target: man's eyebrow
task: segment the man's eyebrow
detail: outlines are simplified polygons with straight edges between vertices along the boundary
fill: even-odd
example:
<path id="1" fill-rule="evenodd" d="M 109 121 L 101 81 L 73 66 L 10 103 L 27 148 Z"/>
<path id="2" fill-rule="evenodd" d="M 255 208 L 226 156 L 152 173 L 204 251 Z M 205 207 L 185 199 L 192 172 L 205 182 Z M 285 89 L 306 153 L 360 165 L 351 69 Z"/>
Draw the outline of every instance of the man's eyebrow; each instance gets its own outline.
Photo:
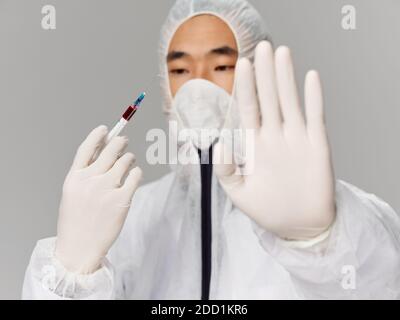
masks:
<path id="1" fill-rule="evenodd" d="M 171 61 L 183 58 L 189 55 L 185 52 L 181 51 L 172 51 L 168 53 L 167 58 L 167 62 L 171 62 Z"/>
<path id="2" fill-rule="evenodd" d="M 219 55 L 223 55 L 234 56 L 238 54 L 237 50 L 234 49 L 228 46 L 221 46 L 223 47 L 216 48 L 211 50 L 209 53 Z"/>

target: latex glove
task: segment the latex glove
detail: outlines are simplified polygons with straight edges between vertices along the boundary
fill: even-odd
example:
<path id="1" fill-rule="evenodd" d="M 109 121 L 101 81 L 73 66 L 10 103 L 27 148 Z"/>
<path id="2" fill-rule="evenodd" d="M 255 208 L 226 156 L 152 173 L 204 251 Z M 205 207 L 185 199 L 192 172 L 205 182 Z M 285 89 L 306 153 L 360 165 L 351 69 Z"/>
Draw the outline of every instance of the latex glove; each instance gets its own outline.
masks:
<path id="1" fill-rule="evenodd" d="M 104 142 L 108 132 L 106 126 L 100 126 L 92 131 L 78 149 L 72 166 L 64 182 L 61 204 L 60 205 L 55 255 L 68 271 L 80 273 L 92 273 L 100 267 L 102 258 L 106 255 L 109 249 L 119 234 L 123 225 L 129 209 L 131 200 L 141 177 L 141 170 L 137 167 L 130 170 L 135 160 L 133 153 L 122 154 L 128 143 L 128 139 L 124 137 L 115 137 L 101 152 L 96 160 L 92 162 L 92 158 L 96 150 L 104 148 Z"/>
<path id="2" fill-rule="evenodd" d="M 282 238 L 293 240 L 305 240 L 315 237 L 328 229 L 335 217 L 334 178 L 329 145 L 324 120 L 322 91 L 319 76 L 316 71 L 310 71 L 305 78 L 305 111 L 307 122 L 305 122 L 299 101 L 292 61 L 289 49 L 283 46 L 276 50 L 275 57 L 270 43 L 263 41 L 256 48 L 254 71 L 248 59 L 238 61 L 236 74 L 237 88 L 237 101 L 243 129 L 254 129 L 254 150 L 252 168 L 247 175 L 237 174 L 237 166 L 233 164 L 223 164 L 223 159 L 229 159 L 227 153 L 232 152 L 226 144 L 218 143 L 215 148 L 215 170 L 222 186 L 235 205 L 254 220 L 261 227 L 276 234 Z M 244 171 L 249 163 L 247 159 Z"/>

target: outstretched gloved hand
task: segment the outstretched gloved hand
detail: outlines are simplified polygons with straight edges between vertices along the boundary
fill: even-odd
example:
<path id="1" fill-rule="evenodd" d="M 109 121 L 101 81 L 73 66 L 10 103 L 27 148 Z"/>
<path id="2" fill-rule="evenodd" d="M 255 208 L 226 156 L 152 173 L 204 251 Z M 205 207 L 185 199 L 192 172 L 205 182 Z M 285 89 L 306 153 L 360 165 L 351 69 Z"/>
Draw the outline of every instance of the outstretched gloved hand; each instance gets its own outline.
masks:
<path id="1" fill-rule="evenodd" d="M 305 78 L 305 118 L 302 113 L 298 95 L 292 61 L 289 49 L 285 47 L 278 48 L 274 54 L 271 44 L 263 40 L 256 48 L 254 70 L 249 60 L 245 59 L 238 61 L 236 69 L 236 95 L 243 129 L 254 129 L 254 154 L 246 161 L 244 172 L 251 161 L 251 170 L 245 175 L 237 174 L 237 166 L 233 164 L 223 164 L 224 159 L 232 158 L 227 153 L 232 152 L 227 145 L 220 142 L 215 146 L 215 170 L 222 186 L 235 205 L 254 220 L 261 227 L 276 234 L 282 238 L 294 240 L 305 240 L 315 237 L 329 228 L 335 217 L 334 178 L 329 145 L 324 121 L 322 89 L 319 76 L 316 71 L 310 71 Z"/>
<path id="2" fill-rule="evenodd" d="M 109 249 L 119 234 L 123 225 L 129 209 L 131 200 L 141 177 L 141 171 L 138 167 L 130 169 L 134 162 L 134 155 L 130 153 L 122 154 L 128 143 L 127 137 L 115 137 L 102 151 L 96 160 L 92 163 L 92 158 L 98 149 L 102 149 L 108 132 L 106 126 L 99 126 L 90 133 L 86 139 L 80 146 L 77 152 L 71 168 L 64 183 L 59 215 L 55 255 L 68 271 L 80 273 L 91 273 L 100 267 L 102 258 L 106 255 Z"/>

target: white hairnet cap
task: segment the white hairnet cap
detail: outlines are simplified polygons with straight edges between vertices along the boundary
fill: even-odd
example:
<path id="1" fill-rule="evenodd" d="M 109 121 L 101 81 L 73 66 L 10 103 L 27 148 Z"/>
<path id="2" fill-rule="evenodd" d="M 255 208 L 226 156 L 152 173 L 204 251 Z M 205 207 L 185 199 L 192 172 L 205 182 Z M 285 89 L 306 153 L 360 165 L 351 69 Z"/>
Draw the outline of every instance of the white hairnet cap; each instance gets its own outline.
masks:
<path id="1" fill-rule="evenodd" d="M 231 29 L 235 37 L 239 51 L 239 57 L 246 57 L 252 60 L 255 47 L 261 40 L 270 40 L 269 35 L 260 14 L 245 0 L 177 0 L 171 9 L 162 28 L 160 43 L 160 64 L 161 86 L 164 97 L 163 109 L 167 114 L 170 109 L 172 99 L 169 86 L 168 73 L 166 59 L 170 43 L 177 29 L 187 20 L 195 16 L 203 14 L 210 14 L 218 17 L 226 23 Z"/>

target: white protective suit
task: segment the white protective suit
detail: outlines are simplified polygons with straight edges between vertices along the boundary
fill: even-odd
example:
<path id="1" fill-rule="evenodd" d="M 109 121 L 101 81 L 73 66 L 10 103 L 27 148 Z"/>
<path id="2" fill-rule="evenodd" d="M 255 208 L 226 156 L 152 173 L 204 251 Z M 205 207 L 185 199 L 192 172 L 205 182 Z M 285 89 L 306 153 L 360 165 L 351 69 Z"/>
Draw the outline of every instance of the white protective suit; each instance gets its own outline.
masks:
<path id="1" fill-rule="evenodd" d="M 213 176 L 211 192 L 211 228 L 209 298 L 214 299 L 347 299 L 367 298 L 390 299 L 400 298 L 400 219 L 390 206 L 375 196 L 364 192 L 342 181 L 337 181 L 336 188 L 337 217 L 329 232 L 309 241 L 285 241 L 259 227 L 245 214 L 233 206 L 216 180 Z M 134 196 L 131 208 L 121 233 L 104 261 L 101 269 L 90 275 L 79 275 L 67 272 L 54 256 L 55 238 L 40 240 L 34 251 L 26 273 L 23 291 L 23 299 L 112 299 L 116 298 L 139 299 L 200 299 L 204 288 L 204 258 L 202 248 L 202 226 L 201 181 L 199 165 L 192 165 L 178 166 L 169 174 L 157 181 L 139 188 Z M 202 13 L 210 13 L 226 21 L 233 31 L 238 42 L 240 56 L 252 58 L 253 51 L 258 42 L 268 38 L 260 16 L 245 0 L 178 0 L 170 12 L 162 32 L 160 57 L 165 111 L 171 111 L 171 98 L 165 59 L 171 38 L 178 27 L 189 18 Z M 234 126 L 236 112 L 230 110 L 227 115 L 228 126 Z"/>

